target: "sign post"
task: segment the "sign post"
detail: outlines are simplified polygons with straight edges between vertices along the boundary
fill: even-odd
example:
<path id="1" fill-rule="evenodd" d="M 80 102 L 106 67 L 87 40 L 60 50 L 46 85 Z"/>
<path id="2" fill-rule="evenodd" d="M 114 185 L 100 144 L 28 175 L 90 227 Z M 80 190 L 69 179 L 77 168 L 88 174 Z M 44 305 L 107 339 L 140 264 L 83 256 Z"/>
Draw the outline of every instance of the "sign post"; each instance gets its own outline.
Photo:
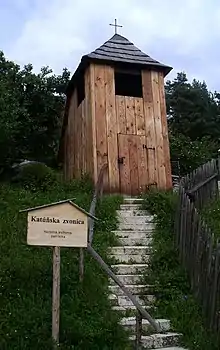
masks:
<path id="1" fill-rule="evenodd" d="M 77 247 L 81 249 L 87 247 L 88 237 L 88 217 L 95 218 L 70 200 L 62 201 L 20 211 L 21 212 L 27 212 L 27 244 L 39 246 L 48 246 L 53 247 L 53 277 L 52 300 L 52 337 L 56 348 L 59 343 L 60 302 L 60 247 Z"/>
<path id="2" fill-rule="evenodd" d="M 59 333 L 60 313 L 60 247 L 54 247 L 53 250 L 53 281 L 52 302 L 52 337 L 54 341 L 55 344 L 59 344 Z"/>

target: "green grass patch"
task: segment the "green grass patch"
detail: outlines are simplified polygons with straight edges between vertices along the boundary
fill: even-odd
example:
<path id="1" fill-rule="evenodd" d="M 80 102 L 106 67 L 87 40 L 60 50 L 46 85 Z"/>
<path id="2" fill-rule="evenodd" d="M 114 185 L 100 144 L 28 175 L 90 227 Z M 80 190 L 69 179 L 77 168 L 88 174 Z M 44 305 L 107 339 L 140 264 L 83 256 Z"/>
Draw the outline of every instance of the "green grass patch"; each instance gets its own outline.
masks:
<path id="1" fill-rule="evenodd" d="M 220 239 L 220 199 L 216 199 L 207 206 L 201 211 L 201 214 L 204 220 L 207 224 L 208 226 L 214 234 L 216 239 Z"/>
<path id="2" fill-rule="evenodd" d="M 52 254 L 52 249 L 48 247 L 32 247 L 26 245 L 26 214 L 18 211 L 26 208 L 75 197 L 75 202 L 88 211 L 92 197 L 92 184 L 87 178 L 80 181 L 73 181 L 69 183 L 63 183 L 59 180 L 48 187 L 41 187 L 37 190 L 36 186 L 28 188 L 17 184 L 0 184 L 0 239 L 1 243 L 0 266 L 0 350 L 52 350 L 51 335 Z M 128 349 L 127 341 L 128 337 L 122 327 L 118 325 L 119 317 L 112 311 L 108 296 L 108 281 L 105 274 L 94 259 L 85 251 L 85 276 L 83 284 L 79 284 L 78 262 L 79 250 L 74 248 L 62 248 L 61 253 L 61 310 L 60 349 L 86 350 L 91 349 L 96 350 L 123 350 Z M 114 243 L 114 237 L 110 230 L 115 230 L 117 225 L 116 212 L 122 200 L 120 196 L 106 196 L 98 204 L 96 216 L 100 219 L 95 227 L 94 246 L 101 256 L 108 262 L 108 247 Z"/>
<path id="3" fill-rule="evenodd" d="M 150 262 L 150 266 L 145 275 L 145 283 L 155 285 L 154 292 L 157 300 L 156 303 L 157 308 L 154 314 L 155 317 L 171 319 L 172 328 L 175 332 L 183 333 L 182 342 L 182 346 L 191 350 L 215 350 L 219 349 L 219 343 L 216 335 L 206 329 L 203 315 L 200 307 L 196 301 L 190 289 L 190 284 L 186 272 L 179 263 L 177 250 L 175 246 L 174 227 L 174 218 L 177 195 L 171 192 L 159 192 L 153 191 L 144 197 L 144 209 L 156 215 L 156 227 L 153 234 L 153 253 Z"/>

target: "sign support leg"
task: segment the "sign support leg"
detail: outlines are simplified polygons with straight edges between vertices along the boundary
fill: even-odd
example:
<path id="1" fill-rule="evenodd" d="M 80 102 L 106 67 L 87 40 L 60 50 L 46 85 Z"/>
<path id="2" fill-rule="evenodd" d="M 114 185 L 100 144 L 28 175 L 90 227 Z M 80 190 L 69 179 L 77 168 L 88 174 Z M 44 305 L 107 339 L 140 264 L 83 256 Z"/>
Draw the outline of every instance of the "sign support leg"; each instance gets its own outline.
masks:
<path id="1" fill-rule="evenodd" d="M 60 247 L 53 247 L 53 281 L 52 302 L 52 337 L 56 348 L 59 343 L 59 332 L 60 312 Z"/>

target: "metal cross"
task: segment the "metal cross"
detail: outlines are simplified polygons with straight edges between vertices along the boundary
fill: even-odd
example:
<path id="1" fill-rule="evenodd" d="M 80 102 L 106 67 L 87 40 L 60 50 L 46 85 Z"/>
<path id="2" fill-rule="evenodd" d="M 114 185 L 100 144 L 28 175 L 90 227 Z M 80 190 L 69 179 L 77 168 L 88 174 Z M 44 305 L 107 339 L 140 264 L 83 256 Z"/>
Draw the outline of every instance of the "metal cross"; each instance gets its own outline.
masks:
<path id="1" fill-rule="evenodd" d="M 115 23 L 113 24 L 109 24 L 110 26 L 114 26 L 115 28 L 115 34 L 117 34 L 117 28 L 120 27 L 122 28 L 123 26 L 122 25 L 118 25 L 117 23 L 117 19 L 114 20 Z"/>

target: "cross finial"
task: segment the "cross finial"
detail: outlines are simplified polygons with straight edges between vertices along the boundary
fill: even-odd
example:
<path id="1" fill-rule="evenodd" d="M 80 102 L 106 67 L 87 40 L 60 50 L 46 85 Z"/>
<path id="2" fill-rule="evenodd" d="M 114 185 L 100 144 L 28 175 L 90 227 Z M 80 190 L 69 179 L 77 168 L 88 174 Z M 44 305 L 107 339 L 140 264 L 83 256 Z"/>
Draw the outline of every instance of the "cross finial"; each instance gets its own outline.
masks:
<path id="1" fill-rule="evenodd" d="M 123 26 L 122 25 L 118 25 L 117 23 L 117 19 L 114 20 L 115 23 L 113 24 L 109 24 L 110 26 L 114 26 L 115 28 L 115 34 L 117 34 L 117 28 L 120 27 L 122 28 Z"/>

